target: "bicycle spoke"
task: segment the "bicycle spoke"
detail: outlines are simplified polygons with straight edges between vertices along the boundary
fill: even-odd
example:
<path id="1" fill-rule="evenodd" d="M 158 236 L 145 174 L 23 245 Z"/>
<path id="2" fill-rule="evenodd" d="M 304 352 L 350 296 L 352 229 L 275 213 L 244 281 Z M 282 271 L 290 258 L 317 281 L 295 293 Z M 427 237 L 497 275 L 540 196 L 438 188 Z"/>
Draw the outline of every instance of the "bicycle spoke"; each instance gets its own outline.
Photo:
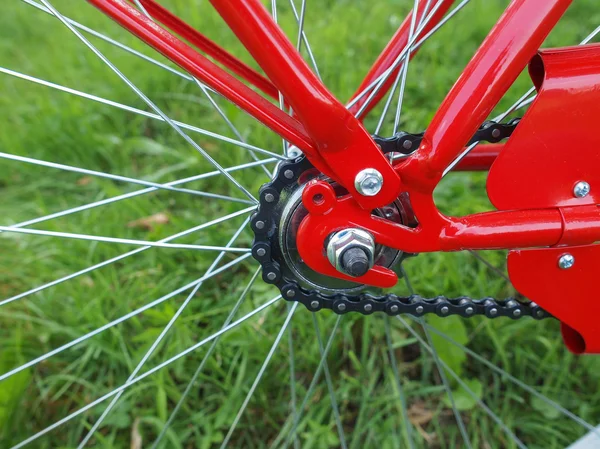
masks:
<path id="1" fill-rule="evenodd" d="M 393 136 L 397 132 L 400 120 L 403 101 L 410 59 L 411 54 L 410 47 L 414 39 L 416 20 L 418 14 L 419 0 L 414 0 L 413 11 L 411 17 L 406 55 L 404 59 L 404 62 L 400 71 L 402 73 L 401 78 L 400 87 L 393 130 Z M 423 15 L 426 16 L 427 6 Z"/>
<path id="2" fill-rule="evenodd" d="M 212 343 L 185 389 L 169 417 L 163 428 L 151 447 L 151 449 L 155 449 L 167 432 L 190 392 L 197 379 L 203 370 L 206 363 L 212 354 L 221 337 L 217 337 Z M 221 329 L 227 326 L 231 321 L 237 312 L 262 269 L 260 266 L 254 274 L 232 309 L 222 326 Z"/>
<path id="3" fill-rule="evenodd" d="M 320 353 L 323 360 L 323 368 L 325 375 L 327 387 L 338 433 L 340 440 L 340 445 L 343 449 L 347 449 L 346 438 L 337 402 L 329 368 L 325 355 L 321 334 L 316 315 L 312 312 L 312 317 Z"/>
<path id="4" fill-rule="evenodd" d="M 297 412 L 296 378 L 295 366 L 294 353 L 294 343 L 292 323 L 289 324 L 288 340 L 289 363 L 290 377 L 290 397 L 291 399 L 290 404 L 291 412 L 291 416 L 295 419 Z M 300 449 L 299 439 L 296 436 L 294 439 L 294 449 Z M 291 306 L 288 302 L 288 311 Z"/>
<path id="5" fill-rule="evenodd" d="M 61 164 L 37 159 L 0 152 L 0 158 L 10 160 L 62 170 L 110 179 L 117 181 L 150 186 L 158 189 L 190 194 L 195 195 L 212 198 L 247 204 L 255 204 L 250 201 L 217 194 L 173 187 L 165 184 L 161 184 L 118 175 Z"/>
<path id="6" fill-rule="evenodd" d="M 254 381 L 246 397 L 221 445 L 221 449 L 226 448 L 237 425 L 263 376 L 269 363 L 273 356 L 289 324 L 298 305 L 298 302 L 294 302 L 288 313 L 284 322 L 277 336 Z"/>
<path id="7" fill-rule="evenodd" d="M 281 296 L 277 296 L 220 330 L 167 360 L 130 381 L 116 388 L 81 408 L 71 413 L 65 417 L 14 446 L 10 449 L 18 449 L 36 440 L 42 436 L 66 423 L 85 412 L 131 386 L 150 376 L 156 372 L 167 366 L 231 330 L 248 319 L 264 310 L 281 299 Z"/>
<path id="8" fill-rule="evenodd" d="M 498 415 L 497 415 L 480 399 L 477 396 L 461 378 L 456 372 L 451 369 L 445 362 L 437 357 L 441 368 L 447 371 L 465 391 L 482 409 L 488 416 L 495 421 L 512 441 L 521 449 L 527 449 L 523 442 L 510 430 Z M 405 327 L 419 342 L 422 346 L 424 348 L 434 357 L 435 349 L 422 339 L 408 324 L 401 316 L 396 316 Z M 423 327 L 424 331 L 426 328 L 424 325 Z"/>
<path id="9" fill-rule="evenodd" d="M 101 200 L 79 206 L 33 219 L 15 224 L 10 226 L 14 228 L 24 227 L 57 218 L 66 216 L 75 213 L 105 205 L 115 203 L 122 200 L 128 199 L 159 190 L 153 186 L 148 188 L 139 190 L 119 195 L 114 197 Z M 170 182 L 164 185 L 172 186 L 208 178 L 221 174 L 217 171 L 214 171 Z M 265 164 L 275 162 L 274 158 L 226 168 L 227 171 L 234 171 Z"/>
<path id="10" fill-rule="evenodd" d="M 424 327 L 438 335 L 451 344 L 457 347 L 476 360 L 506 379 L 543 401 L 551 407 L 588 430 L 594 433 L 600 437 L 600 430 L 560 405 L 509 373 L 460 343 L 456 341 L 444 333 L 426 323 Z"/>
<path id="11" fill-rule="evenodd" d="M 288 447 L 292 438 L 296 438 L 296 432 L 303 412 L 310 399 L 311 399 L 317 384 L 320 379 L 321 373 L 325 365 L 327 356 L 331 347 L 338 328 L 341 321 L 342 315 L 338 315 L 332 329 L 328 340 L 323 351 L 322 350 L 320 360 L 312 380 L 301 404 L 298 410 L 296 417 L 292 419 L 292 427 L 285 441 L 284 447 Z M 280 435 L 281 437 L 283 434 L 283 430 Z M 280 438 L 276 439 L 280 441 Z"/>
<path id="12" fill-rule="evenodd" d="M 302 0 L 301 12 L 299 16 L 294 0 L 289 0 L 294 15 L 297 22 L 299 26 L 299 34 L 301 30 L 302 40 L 305 46 L 310 60 L 316 75 L 320 80 L 322 79 L 311 47 L 305 32 L 303 30 L 304 15 L 304 11 L 306 8 L 306 0 Z M 297 49 L 300 50 L 300 43 L 298 43 Z"/>
<path id="13" fill-rule="evenodd" d="M 159 115 L 110 100 L 83 92 L 15 71 L 0 66 L 0 72 L 12 76 L 31 82 L 48 87 L 93 101 L 120 109 L 142 116 L 159 121 L 165 122 L 164 118 Z M 263 154 L 276 159 L 285 160 L 287 158 L 272 152 L 210 131 L 175 120 L 173 123 L 182 128 L 200 134 L 233 144 L 241 148 Z"/>
<path id="14" fill-rule="evenodd" d="M 152 248 L 152 246 L 145 246 L 128 252 L 99 263 L 63 277 L 37 287 L 27 291 L 0 301 L 0 307 L 9 303 L 59 284 L 63 282 L 67 281 L 122 260 Z M 220 223 L 247 213 L 247 211 L 243 210 L 213 220 L 180 232 L 159 240 L 159 242 L 168 242 Z"/>
<path id="15" fill-rule="evenodd" d="M 453 394 L 443 368 L 443 360 L 441 360 L 433 342 L 425 325 L 425 321 L 421 318 L 418 318 L 417 321 L 422 327 L 429 345 L 431 354 L 443 384 L 446 394 L 448 398 L 456 421 L 464 443 L 468 449 L 471 449 L 471 443 L 461 415 L 456 405 Z M 414 290 L 410 281 L 407 273 L 401 265 L 401 272 L 407 287 L 412 296 L 415 294 Z M 410 332 L 414 332 L 411 328 Z"/>
<path id="16" fill-rule="evenodd" d="M 108 43 L 125 51 L 149 62 L 180 77 L 189 81 L 193 80 L 192 76 L 167 65 L 144 54 L 101 33 L 100 33 L 65 16 L 65 18 L 71 25 Z M 42 11 L 52 16 L 53 16 L 49 9 L 33 0 L 21 0 L 21 1 Z M 206 85 L 207 88 L 216 93 L 216 92 Z"/>
<path id="17" fill-rule="evenodd" d="M 359 117 L 366 107 L 395 69 L 404 61 L 406 53 L 409 47 L 411 52 L 416 51 L 427 40 L 432 36 L 469 2 L 471 0 L 464 0 L 450 12 L 421 39 L 414 43 L 409 42 L 409 46 L 407 46 L 387 69 L 367 86 L 355 97 L 351 101 L 347 103 L 346 108 L 350 108 L 365 96 L 370 93 L 368 98 L 355 115 Z M 418 27 L 415 37 L 417 39 L 433 15 L 441 5 L 441 1 L 438 0 L 432 11 L 428 14 L 424 21 L 422 26 Z"/>
<path id="18" fill-rule="evenodd" d="M 127 244 L 145 247 L 146 246 L 177 249 L 191 249 L 205 251 L 223 251 L 239 253 L 248 253 L 252 250 L 248 248 L 239 248 L 235 247 L 227 248 L 219 246 L 184 244 L 176 244 L 161 242 L 159 241 L 155 242 L 140 240 L 120 238 L 101 236 L 42 230 L 26 228 L 16 228 L 4 226 L 0 226 L 0 231 L 36 235 L 91 241 L 111 243 Z M 255 206 L 244 210 L 244 212 L 255 209 Z"/>
<path id="19" fill-rule="evenodd" d="M 510 281 L 509 277 L 485 258 L 482 256 L 477 252 L 473 250 L 468 250 L 469 253 L 489 268 L 501 277 L 505 279 L 506 281 L 510 282 Z"/>
<path id="20" fill-rule="evenodd" d="M 389 356 L 395 383 L 398 391 L 402 414 L 403 422 L 406 430 L 408 445 L 409 449 L 414 449 L 413 429 L 408 416 L 407 403 L 405 394 L 400 377 L 400 374 L 398 368 L 398 362 L 396 358 L 392 342 L 390 324 L 388 315 L 384 317 L 386 341 Z"/>
<path id="21" fill-rule="evenodd" d="M 146 352 L 138 364 L 127 379 L 129 381 L 136 377 L 138 373 L 153 354 L 174 324 L 185 310 L 189 303 L 195 296 L 204 283 L 200 281 L 192 290 L 177 310 L 150 347 Z M 77 449 L 83 449 L 89 440 L 119 400 L 123 392 L 119 392 L 111 401 L 105 409 L 100 417 L 92 427 L 79 445 Z M 226 248 L 231 247 L 249 222 L 249 216 L 233 235 L 227 244 Z M 223 250 L 215 259 L 206 272 L 204 276 L 209 276 L 216 268 L 219 263 L 227 253 Z"/>
<path id="22" fill-rule="evenodd" d="M 1 375 L 0 376 L 0 382 L 23 370 L 31 367 L 84 341 L 135 316 L 160 304 L 183 292 L 188 290 L 230 268 L 248 258 L 250 255 L 243 255 L 224 265 L 209 275 L 206 275 L 155 300 L 116 319 L 96 329 L 34 359 Z"/>
<path id="23" fill-rule="evenodd" d="M 88 40 L 75 28 L 65 20 L 64 16 L 53 7 L 48 0 L 40 0 L 48 9 L 81 41 L 105 64 L 132 90 L 156 113 L 162 117 L 166 123 L 190 145 L 218 170 L 233 184 L 252 201 L 258 202 L 255 197 L 234 178 L 221 167 L 221 165 L 215 160 L 193 140 L 154 103 L 134 84 Z"/>

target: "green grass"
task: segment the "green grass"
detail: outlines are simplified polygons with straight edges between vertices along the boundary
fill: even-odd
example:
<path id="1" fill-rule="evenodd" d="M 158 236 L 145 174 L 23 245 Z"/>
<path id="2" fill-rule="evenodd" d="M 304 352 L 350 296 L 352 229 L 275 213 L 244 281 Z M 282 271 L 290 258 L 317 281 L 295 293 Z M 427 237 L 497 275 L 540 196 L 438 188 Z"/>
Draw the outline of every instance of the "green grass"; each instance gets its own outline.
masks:
<path id="1" fill-rule="evenodd" d="M 163 183 L 212 170 L 209 164 L 165 124 L 1 74 L 0 79 L 0 151 Z M 4 372 L 60 346 L 200 277 L 217 254 L 156 248 L 0 307 L 0 372 Z M 186 296 L 182 294 L 0 383 L 0 447 L 9 447 L 125 382 L 128 376 Z M 600 420 L 600 365 L 595 357 L 576 357 L 565 351 L 556 322 L 460 320 L 455 318 L 428 322 L 593 424 Z M 385 342 L 383 317 L 344 316 L 328 359 L 349 447 L 406 447 L 406 430 Z M 163 443 L 165 448 L 218 448 L 285 318 L 286 307 L 281 302 L 223 337 Z M 9 2 L 0 15 L 0 66 L 147 110 L 142 101 L 54 18 L 18 2 Z M 362 1 L 309 1 L 306 30 L 326 84 L 339 98 L 347 99 L 411 6 L 412 0 Z M 413 131 L 424 129 L 436 108 L 507 3 L 499 0 L 474 0 L 455 21 L 424 46 L 410 66 L 402 128 Z M 157 240 L 242 208 L 240 204 L 208 200 L 183 193 L 156 192 L 35 225 L 39 229 Z M 454 347 L 433 336 L 440 355 L 530 448 L 564 448 L 585 430 Z M 0 215 L 5 226 L 143 187 L 3 160 L 0 171 Z M 3 233 L 0 237 L 0 298 L 6 298 L 131 250 L 127 246 Z M 128 389 L 88 448 L 129 448 L 132 433 L 140 433 L 147 448 L 161 429 L 205 352 L 202 348 Z M 406 329 L 393 319 L 392 335 L 417 447 L 464 448 L 434 362 Z M 151 368 L 217 330 L 256 269 L 252 263 L 244 263 L 205 283 L 145 368 Z M 178 120 L 231 135 L 195 85 L 94 39 L 94 44 L 163 109 Z M 420 255 L 405 263 L 416 291 L 423 295 L 507 296 L 513 292 L 501 279 L 466 253 Z M 290 415 L 289 350 L 285 336 L 237 428 L 230 447 L 272 447 Z M 320 382 L 297 430 L 303 448 L 340 447 L 325 382 Z M 440 209 L 458 215 L 489 209 L 482 174 L 450 175 L 435 193 Z M 299 307 L 292 322 L 298 399 L 302 399 L 320 360 L 311 315 Z M 513 448 L 514 444 L 457 383 L 451 382 L 474 448 Z M 252 64 L 242 48 L 205 1 L 173 0 L 164 2 L 200 30 Z M 576 44 L 600 22 L 600 12 L 594 0 L 578 0 L 549 38 L 548 45 Z M 154 57 L 164 60 L 85 3 L 55 0 L 57 8 L 74 19 Z M 36 441 L 31 448 L 75 447 L 103 411 L 103 404 Z M 281 141 L 229 103 L 220 104 L 250 143 L 279 152 Z M 225 167 L 250 161 L 245 151 L 195 134 L 193 138 Z M 177 241 L 182 243 L 225 244 L 243 221 L 240 217 Z M 213 177 L 184 186 L 242 198 L 223 177 Z M 258 280 L 237 317 L 275 296 L 275 291 Z M 236 178 L 254 193 L 264 181 L 258 168 L 236 173 Z M 293 37 L 297 30 L 287 1 L 279 1 L 280 24 Z M 498 109 L 509 106 L 531 83 L 523 75 Z M 159 212 L 169 219 L 148 229 L 128 224 Z M 317 315 L 323 334 L 328 337 L 336 317 L 327 312 Z M 496 266 L 504 266 L 503 253 L 486 255 Z M 241 235 L 237 246 L 248 245 L 253 237 L 248 232 Z M 373 130 L 375 117 L 366 123 Z"/>

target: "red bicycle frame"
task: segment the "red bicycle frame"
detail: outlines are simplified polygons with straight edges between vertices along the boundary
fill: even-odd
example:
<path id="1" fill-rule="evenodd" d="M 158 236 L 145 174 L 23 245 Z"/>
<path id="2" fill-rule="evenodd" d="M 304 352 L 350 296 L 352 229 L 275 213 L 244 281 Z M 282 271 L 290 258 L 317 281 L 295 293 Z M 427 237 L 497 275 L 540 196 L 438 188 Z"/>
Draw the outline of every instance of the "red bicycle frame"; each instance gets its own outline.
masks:
<path id="1" fill-rule="evenodd" d="M 348 190 L 348 195 L 337 198 L 330 184 L 320 181 L 311 182 L 304 191 L 303 201 L 309 212 L 298 231 L 298 250 L 310 267 L 329 276 L 351 279 L 333 268 L 321 250 L 327 237 L 333 232 L 351 226 L 363 228 L 372 233 L 378 243 L 408 252 L 449 251 L 469 249 L 509 249 L 551 247 L 577 242 L 580 246 L 600 241 L 600 214 L 594 201 L 588 198 L 577 203 L 575 213 L 556 204 L 475 214 L 459 218 L 442 215 L 433 203 L 433 191 L 448 168 L 463 152 L 465 146 L 515 80 L 537 53 L 545 38 L 571 4 L 571 0 L 513 0 L 474 56 L 443 102 L 426 131 L 419 150 L 391 165 L 355 115 L 362 108 L 362 119 L 388 90 L 406 48 L 437 25 L 455 1 L 439 0 L 427 16 L 418 34 L 409 42 L 409 15 L 376 61 L 355 95 L 356 101 L 349 109 L 335 98 L 312 71 L 259 0 L 211 0 L 212 4 L 266 74 L 266 78 L 246 66 L 152 0 L 140 0 L 147 10 L 174 33 L 170 33 L 123 0 L 88 0 L 131 32 L 267 126 L 286 140 L 301 149 L 315 167 Z M 411 228 L 381 219 L 370 212 L 393 202 L 402 192 L 408 192 L 419 226 Z M 479 146 L 453 167 L 459 170 L 489 170 L 505 146 L 501 144 Z M 274 98 L 279 91 L 295 115 L 290 116 L 236 78 L 179 39 L 175 34 L 184 38 L 240 77 Z M 365 169 L 376 169 L 383 177 L 383 186 L 375 196 L 362 196 L 353 185 L 357 174 Z M 364 276 L 353 281 L 384 287 L 392 285 L 398 280 L 391 270 L 376 266 Z M 422 17 L 425 1 L 421 1 L 416 14 Z M 359 96 L 367 88 L 368 94 Z"/>

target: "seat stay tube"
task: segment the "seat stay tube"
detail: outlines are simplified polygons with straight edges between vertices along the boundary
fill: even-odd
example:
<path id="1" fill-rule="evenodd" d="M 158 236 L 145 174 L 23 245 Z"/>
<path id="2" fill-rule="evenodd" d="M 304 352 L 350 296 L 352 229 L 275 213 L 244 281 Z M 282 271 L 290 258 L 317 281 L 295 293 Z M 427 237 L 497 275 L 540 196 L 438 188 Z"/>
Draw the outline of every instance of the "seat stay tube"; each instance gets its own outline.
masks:
<path id="1" fill-rule="evenodd" d="M 398 168 L 403 180 L 418 186 L 422 189 L 433 190 L 449 166 L 461 153 L 465 144 L 469 141 L 479 127 L 487 118 L 503 96 L 539 49 L 546 37 L 570 5 L 573 0 L 547 0 L 542 2 L 535 0 L 513 0 L 471 60 L 439 108 L 426 132 L 419 151 L 412 155 L 407 162 Z"/>

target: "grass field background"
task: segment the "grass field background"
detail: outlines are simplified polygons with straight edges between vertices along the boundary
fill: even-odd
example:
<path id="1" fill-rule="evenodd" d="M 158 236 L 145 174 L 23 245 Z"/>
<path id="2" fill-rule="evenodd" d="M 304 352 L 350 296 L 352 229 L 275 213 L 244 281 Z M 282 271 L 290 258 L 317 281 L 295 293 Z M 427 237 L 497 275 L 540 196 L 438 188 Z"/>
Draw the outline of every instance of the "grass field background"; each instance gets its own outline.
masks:
<path id="1" fill-rule="evenodd" d="M 162 183 L 210 171 L 214 168 L 166 124 L 0 73 L 0 152 Z M 0 307 L 0 374 L 32 360 L 201 277 L 217 255 L 211 252 L 154 248 Z M 57 355 L 0 382 L 0 447 L 8 448 L 124 383 L 187 295 L 182 293 Z M 574 357 L 564 349 L 556 322 L 462 319 L 428 319 L 428 323 L 591 423 L 600 422 L 600 363 L 596 357 Z M 386 344 L 383 316 L 343 316 L 327 360 L 349 448 L 408 448 L 408 434 Z M 222 337 L 160 447 L 187 448 L 219 448 L 282 324 L 288 309 L 282 301 Z M 438 354 L 466 383 L 476 400 L 448 374 L 449 381 L 474 448 L 512 448 L 517 446 L 476 402 L 484 401 L 529 448 L 564 448 L 585 430 L 548 405 L 434 334 Z M 0 66 L 145 110 L 146 105 L 56 19 L 17 0 L 2 5 L 0 17 Z M 325 84 L 341 99 L 347 99 L 411 7 L 412 1 L 309 0 L 305 28 Z M 179 192 L 159 191 L 37 224 L 32 228 L 156 241 L 248 206 L 240 203 L 214 200 Z M 474 0 L 422 48 L 410 65 L 401 128 L 412 132 L 424 129 L 443 98 L 508 2 L 497 0 Z M 285 447 L 291 407 L 289 348 L 293 348 L 297 403 L 303 399 L 320 359 L 311 313 L 299 306 L 291 323 L 292 345 L 286 333 L 236 429 L 229 447 L 244 448 Z M 0 163 L 0 224 L 9 225 L 143 188 L 132 184 L 3 159 Z M 207 350 L 203 347 L 129 388 L 87 446 L 96 448 L 151 447 Z M 408 407 L 408 420 L 416 448 L 465 448 L 434 360 L 400 322 L 392 320 L 393 349 Z M 8 298 L 133 249 L 125 245 L 3 233 L 0 237 L 0 299 Z M 174 119 L 232 137 L 231 132 L 196 85 L 94 38 L 89 38 L 132 81 Z M 246 260 L 205 283 L 142 371 L 146 371 L 218 330 L 258 267 Z M 404 265 L 416 292 L 424 296 L 458 295 L 507 297 L 513 293 L 500 276 L 467 253 L 411 257 Z M 341 447 L 325 382 L 321 380 L 302 415 L 297 432 L 298 445 L 308 448 Z M 450 175 L 435 193 L 443 211 L 459 215 L 489 209 L 482 174 Z M 162 2 L 194 26 L 251 64 L 247 54 L 205 0 L 171 0 Z M 554 46 L 577 44 L 600 23 L 600 8 L 595 0 L 577 0 L 546 43 Z M 161 61 L 167 62 L 83 1 L 56 0 L 52 3 L 65 15 Z M 107 401 L 30 444 L 36 448 L 74 448 L 104 410 Z M 248 142 L 279 153 L 282 141 L 229 103 L 218 102 Z M 224 167 L 251 161 L 245 150 L 195 133 L 190 135 Z M 244 220 L 242 216 L 179 239 L 178 243 L 225 245 Z M 214 176 L 182 187 L 244 198 L 223 176 Z M 278 292 L 257 280 L 238 313 L 237 318 L 275 296 Z M 266 179 L 258 167 L 234 173 L 237 180 L 254 193 Z M 278 1 L 279 21 L 289 36 L 296 36 L 297 26 L 288 1 Z M 497 110 L 505 109 L 531 85 L 523 75 Z M 337 317 L 325 311 L 317 317 L 324 339 L 329 336 Z M 491 252 L 484 256 L 504 270 L 504 254 Z M 248 247 L 253 237 L 247 228 L 235 245 Z M 372 130 L 376 126 L 377 109 L 365 125 Z M 391 133 L 392 112 L 382 134 Z M 408 293 L 403 283 L 394 291 Z"/>

